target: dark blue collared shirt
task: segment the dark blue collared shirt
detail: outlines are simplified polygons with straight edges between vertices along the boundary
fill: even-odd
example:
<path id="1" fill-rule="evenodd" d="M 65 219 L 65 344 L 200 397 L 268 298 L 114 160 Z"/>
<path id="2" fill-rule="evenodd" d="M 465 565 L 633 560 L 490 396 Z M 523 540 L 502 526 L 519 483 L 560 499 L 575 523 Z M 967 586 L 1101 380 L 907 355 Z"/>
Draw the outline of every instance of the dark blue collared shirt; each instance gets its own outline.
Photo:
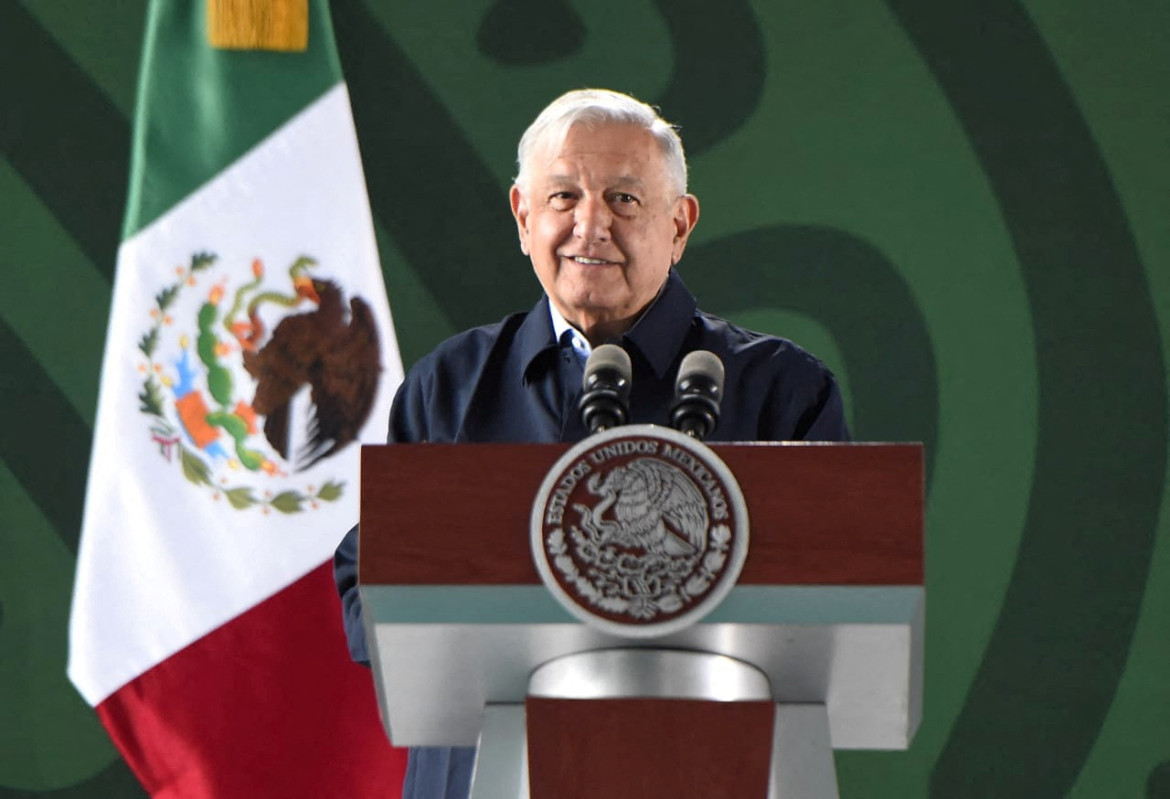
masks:
<path id="1" fill-rule="evenodd" d="M 547 298 L 543 297 L 530 312 L 514 314 L 497 324 L 472 329 L 445 341 L 412 368 L 392 403 L 389 442 L 576 442 L 588 435 L 577 408 L 584 370 L 568 339 L 556 340 Z M 673 269 L 663 289 L 641 318 L 617 342 L 630 354 L 632 370 L 629 422 L 668 425 L 677 371 L 683 357 L 693 350 L 708 350 L 722 359 L 726 372 L 720 420 L 707 441 L 798 440 L 843 441 L 849 438 L 841 396 L 832 374 L 816 358 L 785 339 L 749 331 L 697 309 L 695 300 Z M 462 799 L 467 793 L 475 748 L 427 748 L 412 750 L 403 799 Z M 346 632 L 353 659 L 368 662 L 357 583 L 357 527 L 342 540 L 335 557 L 335 576 L 342 598 Z"/>

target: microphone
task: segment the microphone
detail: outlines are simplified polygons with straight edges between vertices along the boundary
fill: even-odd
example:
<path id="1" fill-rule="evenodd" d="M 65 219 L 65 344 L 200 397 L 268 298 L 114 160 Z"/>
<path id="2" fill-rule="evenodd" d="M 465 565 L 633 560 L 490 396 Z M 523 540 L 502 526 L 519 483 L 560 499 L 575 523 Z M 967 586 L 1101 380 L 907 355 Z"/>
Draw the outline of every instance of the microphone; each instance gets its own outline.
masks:
<path id="1" fill-rule="evenodd" d="M 628 411 L 632 369 L 629 356 L 621 347 L 613 344 L 604 344 L 592 350 L 585 365 L 582 387 L 583 392 L 578 405 L 582 420 L 591 433 L 624 424 L 628 417 Z"/>
<path id="2" fill-rule="evenodd" d="M 700 441 L 712 433 L 718 421 L 724 384 L 725 370 L 720 358 L 709 351 L 699 350 L 688 353 L 683 359 L 677 376 L 675 398 L 671 409 L 670 420 L 672 427 Z"/>

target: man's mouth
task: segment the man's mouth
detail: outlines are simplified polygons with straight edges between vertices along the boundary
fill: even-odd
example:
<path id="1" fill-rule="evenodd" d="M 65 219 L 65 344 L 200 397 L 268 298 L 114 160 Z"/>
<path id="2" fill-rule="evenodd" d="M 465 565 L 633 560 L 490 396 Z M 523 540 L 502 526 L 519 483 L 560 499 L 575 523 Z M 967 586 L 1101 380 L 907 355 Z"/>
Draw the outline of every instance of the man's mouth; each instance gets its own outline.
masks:
<path id="1" fill-rule="evenodd" d="M 614 264 L 615 262 L 605 259 L 582 256 L 566 256 L 571 260 L 584 265 L 601 265 Z"/>

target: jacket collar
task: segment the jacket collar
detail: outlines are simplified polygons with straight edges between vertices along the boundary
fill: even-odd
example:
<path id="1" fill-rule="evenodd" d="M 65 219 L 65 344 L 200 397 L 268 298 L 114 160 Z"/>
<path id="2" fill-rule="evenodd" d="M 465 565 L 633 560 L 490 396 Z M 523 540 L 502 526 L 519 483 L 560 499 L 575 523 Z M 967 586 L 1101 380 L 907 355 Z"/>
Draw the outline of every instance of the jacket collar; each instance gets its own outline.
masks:
<path id="1" fill-rule="evenodd" d="M 622 337 L 621 345 L 628 351 L 636 350 L 651 368 L 658 379 L 664 378 L 671 366 L 678 358 L 697 306 L 696 300 L 672 267 L 660 293 L 634 325 Z M 543 295 L 520 325 L 515 340 L 520 362 L 523 366 L 522 378 L 526 384 L 535 365 L 543 362 L 549 352 L 557 350 L 559 346 L 553 327 L 548 297 Z"/>

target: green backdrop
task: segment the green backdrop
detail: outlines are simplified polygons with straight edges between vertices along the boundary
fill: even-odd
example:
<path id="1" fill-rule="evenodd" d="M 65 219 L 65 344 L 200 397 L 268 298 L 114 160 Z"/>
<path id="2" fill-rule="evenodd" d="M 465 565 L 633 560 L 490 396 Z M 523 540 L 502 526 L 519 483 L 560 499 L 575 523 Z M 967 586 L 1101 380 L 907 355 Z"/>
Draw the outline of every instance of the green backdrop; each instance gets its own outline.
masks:
<path id="1" fill-rule="evenodd" d="M 1170 3 L 1136 0 L 1112 6 L 1090 0 L 824 0 L 812 4 L 793 0 L 579 0 L 333 0 L 332 11 L 362 147 L 392 312 L 407 366 L 448 334 L 531 305 L 539 289 L 518 249 L 506 202 L 516 139 L 546 101 L 568 88 L 595 84 L 632 92 L 681 124 L 704 214 L 680 271 L 706 309 L 793 339 L 822 356 L 842 378 L 855 435 L 862 440 L 923 440 L 928 448 L 928 614 L 925 717 L 911 751 L 837 753 L 843 797 L 1170 797 L 1170 523 L 1161 515 L 1167 492 L 1167 331 L 1170 327 Z M 3 0 L 0 4 L 0 256 L 5 264 L 0 289 L 0 797 L 140 797 L 140 789 L 64 675 L 66 627 L 101 355 L 127 183 L 130 127 L 146 0 Z"/>

